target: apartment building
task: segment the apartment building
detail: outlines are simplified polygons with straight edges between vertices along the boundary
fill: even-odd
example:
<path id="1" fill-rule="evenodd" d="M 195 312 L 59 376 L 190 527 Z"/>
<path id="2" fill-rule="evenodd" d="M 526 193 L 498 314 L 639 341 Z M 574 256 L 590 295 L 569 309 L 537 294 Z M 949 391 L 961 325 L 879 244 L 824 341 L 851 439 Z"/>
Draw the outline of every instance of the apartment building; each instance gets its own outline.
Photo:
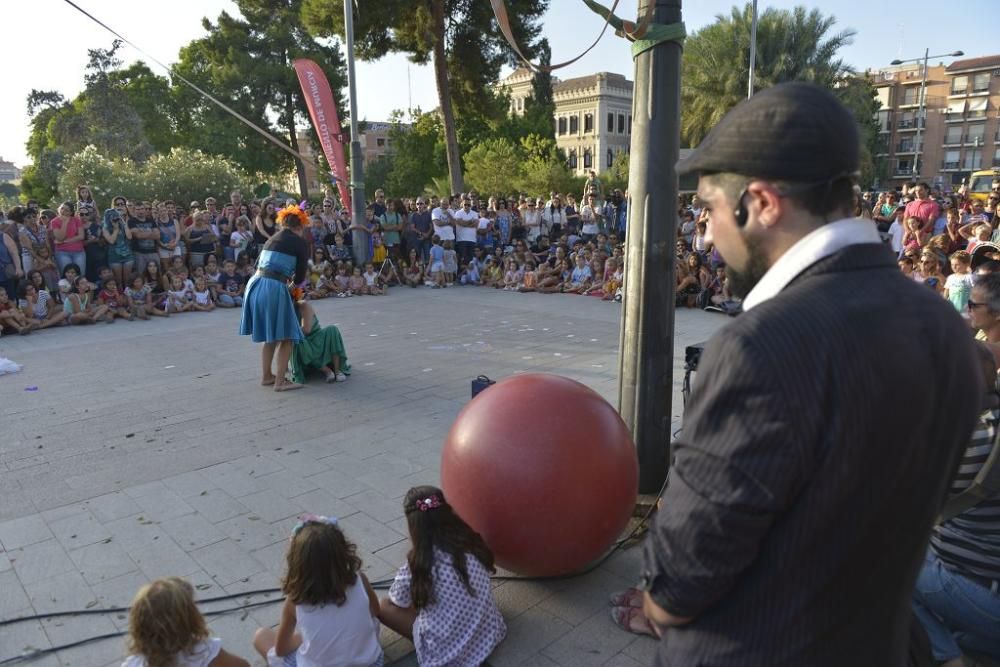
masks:
<path id="1" fill-rule="evenodd" d="M 1000 125 L 997 111 L 1000 106 L 1000 55 L 955 60 L 947 66 L 943 64 L 929 65 L 925 74 L 922 64 L 911 64 L 870 70 L 882 108 L 877 114 L 882 142 L 876 157 L 879 167 L 879 187 L 892 187 L 914 179 L 926 181 L 948 190 L 957 187 L 974 171 L 1000 165 Z M 924 84 L 923 100 L 920 90 Z"/>

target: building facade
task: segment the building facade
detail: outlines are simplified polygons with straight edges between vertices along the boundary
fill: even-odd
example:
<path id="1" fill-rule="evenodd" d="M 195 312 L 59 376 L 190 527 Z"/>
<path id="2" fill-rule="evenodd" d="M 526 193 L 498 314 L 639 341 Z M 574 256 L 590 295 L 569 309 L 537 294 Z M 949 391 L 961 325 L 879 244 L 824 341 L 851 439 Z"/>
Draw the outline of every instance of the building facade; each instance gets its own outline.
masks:
<path id="1" fill-rule="evenodd" d="M 925 74 L 922 64 L 905 65 L 868 71 L 875 85 L 882 108 L 877 114 L 882 142 L 876 157 L 882 176 L 878 187 L 892 187 L 915 179 L 929 182 L 947 190 L 957 188 L 974 171 L 1000 166 L 1000 124 L 997 117 L 1000 104 L 1000 55 L 957 60 L 946 66 L 940 64 L 927 67 L 922 114 L 920 91 Z"/>
<path id="2" fill-rule="evenodd" d="M 558 147 L 565 153 L 570 169 L 579 176 L 593 170 L 599 173 L 610 168 L 617 154 L 629 152 L 631 136 L 633 83 L 622 75 L 608 72 L 601 72 L 591 75 L 564 80 L 553 77 L 553 99 L 555 106 L 554 128 Z M 503 88 L 510 97 L 510 112 L 519 114 L 524 112 L 525 102 L 532 92 L 533 74 L 525 68 L 520 68 L 499 82 L 498 86 Z"/>
<path id="3" fill-rule="evenodd" d="M 6 161 L 0 156 L 0 182 L 16 182 L 20 180 L 21 176 L 21 170 L 14 165 L 14 163 Z"/>

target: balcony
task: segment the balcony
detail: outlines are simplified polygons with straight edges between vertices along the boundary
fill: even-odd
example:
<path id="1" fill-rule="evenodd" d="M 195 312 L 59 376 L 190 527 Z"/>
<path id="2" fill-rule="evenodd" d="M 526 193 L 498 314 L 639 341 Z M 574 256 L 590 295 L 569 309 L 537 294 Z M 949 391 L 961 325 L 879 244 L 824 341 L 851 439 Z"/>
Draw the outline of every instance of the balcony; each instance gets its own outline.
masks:
<path id="1" fill-rule="evenodd" d="M 918 126 L 917 119 L 913 118 L 909 119 L 904 119 L 897 122 L 897 130 L 904 131 L 916 130 Z M 926 119 L 921 119 L 919 123 L 920 128 L 926 128 Z"/>
<path id="2" fill-rule="evenodd" d="M 943 140 L 942 143 L 943 146 L 959 146 L 963 144 L 963 136 L 955 137 L 950 137 L 946 135 Z"/>
<path id="3" fill-rule="evenodd" d="M 942 161 L 942 171 L 955 171 L 959 170 L 960 166 L 960 161 Z"/>
<path id="4" fill-rule="evenodd" d="M 912 154 L 916 153 L 920 151 L 920 147 L 911 142 L 903 142 L 896 144 L 895 149 L 897 154 Z"/>
<path id="5" fill-rule="evenodd" d="M 965 135 L 963 138 L 963 144 L 973 146 L 978 145 L 982 146 L 985 142 L 984 136 L 977 136 Z"/>
<path id="6" fill-rule="evenodd" d="M 971 160 L 967 159 L 962 163 L 962 170 L 969 171 L 974 171 L 982 169 L 982 159 Z"/>

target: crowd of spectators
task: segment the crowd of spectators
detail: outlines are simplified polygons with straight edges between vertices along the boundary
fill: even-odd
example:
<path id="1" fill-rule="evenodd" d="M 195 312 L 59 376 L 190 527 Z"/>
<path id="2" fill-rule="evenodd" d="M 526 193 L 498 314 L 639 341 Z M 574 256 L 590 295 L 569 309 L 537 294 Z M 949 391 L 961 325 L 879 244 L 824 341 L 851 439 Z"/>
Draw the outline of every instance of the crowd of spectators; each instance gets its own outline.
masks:
<path id="1" fill-rule="evenodd" d="M 65 201 L 54 210 L 29 202 L 0 215 L 0 332 L 26 334 L 46 327 L 140 319 L 240 306 L 244 288 L 263 244 L 277 231 L 276 212 L 291 201 L 273 197 L 248 202 L 235 190 L 224 204 L 212 197 L 185 206 L 173 201 L 149 201 L 115 196 L 103 213 L 86 185 L 78 187 L 76 201 Z M 578 203 L 574 195 L 551 192 L 547 198 L 524 195 L 483 199 L 473 192 L 442 198 L 436 196 L 389 200 L 377 189 L 361 224 L 354 224 L 329 196 L 317 203 L 301 203 L 309 212 L 310 274 L 306 292 L 309 299 L 383 294 L 392 286 L 447 288 L 456 284 L 528 292 L 585 294 L 620 301 L 624 267 L 625 197 L 620 190 L 602 194 L 600 180 L 592 174 Z"/>

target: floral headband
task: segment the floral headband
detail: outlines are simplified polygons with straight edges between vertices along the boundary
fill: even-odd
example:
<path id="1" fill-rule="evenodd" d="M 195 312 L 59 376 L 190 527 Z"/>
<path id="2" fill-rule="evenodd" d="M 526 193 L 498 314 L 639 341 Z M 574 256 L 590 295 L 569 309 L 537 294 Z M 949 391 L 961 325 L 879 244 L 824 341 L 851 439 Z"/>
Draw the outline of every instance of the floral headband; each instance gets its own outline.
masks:
<path id="1" fill-rule="evenodd" d="M 299 521 L 292 530 L 292 537 L 296 536 L 304 527 L 310 524 L 324 524 L 338 526 L 338 518 L 308 513 L 298 516 Z"/>
<path id="2" fill-rule="evenodd" d="M 422 512 L 425 512 L 432 509 L 440 508 L 443 504 L 442 499 L 437 495 L 433 495 L 426 498 L 418 499 L 414 503 L 416 509 Z"/>
<path id="3" fill-rule="evenodd" d="M 280 210 L 277 214 L 276 219 L 279 224 L 287 225 L 286 220 L 289 216 L 296 218 L 299 220 L 302 226 L 308 226 L 310 223 L 308 214 L 303 209 L 302 205 L 298 205 L 292 204 Z"/>

